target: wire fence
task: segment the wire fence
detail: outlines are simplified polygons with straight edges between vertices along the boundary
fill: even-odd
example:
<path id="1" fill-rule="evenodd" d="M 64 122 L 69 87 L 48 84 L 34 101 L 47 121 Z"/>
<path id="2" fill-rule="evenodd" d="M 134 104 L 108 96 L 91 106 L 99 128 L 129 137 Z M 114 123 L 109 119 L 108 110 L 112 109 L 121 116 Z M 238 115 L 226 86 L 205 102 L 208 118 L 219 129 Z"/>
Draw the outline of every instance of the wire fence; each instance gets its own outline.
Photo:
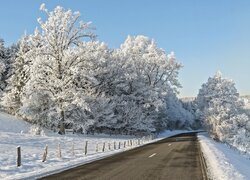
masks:
<path id="1" fill-rule="evenodd" d="M 96 154 L 101 153 L 116 151 L 123 150 L 128 150 L 137 147 L 141 146 L 150 142 L 155 138 L 153 135 L 149 135 L 151 136 L 145 136 L 141 138 L 135 138 L 123 140 L 112 139 L 97 141 L 99 140 L 90 140 L 82 141 L 80 144 L 79 141 L 75 142 L 74 141 L 70 142 L 66 141 L 57 143 L 57 142 L 50 144 L 44 144 L 43 148 L 39 147 L 41 148 L 41 152 L 36 156 L 41 156 L 41 163 L 48 161 L 49 159 L 53 159 L 57 158 L 63 161 L 65 158 L 65 160 L 74 159 L 81 157 L 85 157 Z M 22 161 L 27 157 L 29 153 L 28 154 L 29 149 L 22 148 L 21 146 L 18 146 L 16 150 L 16 163 L 17 167 L 23 166 L 22 165 Z"/>

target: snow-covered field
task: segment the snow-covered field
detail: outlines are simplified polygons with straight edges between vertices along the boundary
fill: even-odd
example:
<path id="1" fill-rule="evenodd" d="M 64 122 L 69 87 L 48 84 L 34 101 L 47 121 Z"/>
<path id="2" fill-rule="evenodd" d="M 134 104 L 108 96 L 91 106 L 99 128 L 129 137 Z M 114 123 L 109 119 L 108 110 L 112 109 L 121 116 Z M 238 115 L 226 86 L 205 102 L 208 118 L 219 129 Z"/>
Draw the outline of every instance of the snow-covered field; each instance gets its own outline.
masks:
<path id="1" fill-rule="evenodd" d="M 198 136 L 200 141 L 201 147 L 202 150 L 207 164 L 210 177 L 214 180 L 249 180 L 250 178 L 250 161 L 249 157 L 247 157 L 241 154 L 237 151 L 232 149 L 228 146 L 224 144 L 216 142 L 208 137 L 206 134 L 201 134 Z"/>
<path id="2" fill-rule="evenodd" d="M 4 113 L 0 113 L 0 179 L 32 179 L 67 169 L 81 164 L 86 163 L 117 153 L 139 146 L 138 141 L 135 137 L 123 136 L 112 136 L 104 135 L 86 136 L 69 134 L 65 136 L 58 135 L 47 130 L 43 136 L 33 135 L 29 132 L 31 125 L 19 119 Z M 174 135 L 184 131 L 167 131 L 160 135 L 158 139 L 152 140 L 140 139 L 140 145 L 156 141 L 162 138 Z M 22 165 L 17 168 L 16 162 L 17 146 L 21 146 L 22 158 Z M 48 147 L 48 156 L 46 161 L 42 163 L 42 158 L 46 144 Z M 85 142 L 88 141 L 88 151 L 87 155 L 84 154 Z M 61 150 L 61 158 L 59 157 L 58 144 L 60 144 Z M 133 146 L 127 144 L 129 144 L 128 140 L 132 140 Z M 103 144 L 105 141 L 105 151 L 103 152 Z M 126 146 L 124 149 L 124 144 L 126 141 Z M 119 147 L 119 141 L 120 143 L 120 150 Z"/>
<path id="3" fill-rule="evenodd" d="M 7 114 L 1 113 L 0 114 L 0 179 L 16 179 L 46 174 L 53 171 L 85 162 L 125 150 L 132 148 L 139 142 L 133 137 L 112 137 L 103 135 L 91 136 L 82 136 L 70 134 L 64 136 L 58 135 L 52 132 L 46 131 L 45 135 L 41 136 L 33 135 L 29 132 L 31 125 L 21 120 Z M 16 167 L 16 147 L 21 146 L 22 158 L 22 167 Z M 48 156 L 46 162 L 42 162 L 42 158 L 46 144 L 48 147 Z M 85 153 L 85 144 L 88 140 L 88 151 L 86 156 Z M 59 143 L 61 148 L 61 159 L 59 156 Z M 128 145 L 131 138 L 133 145 Z M 103 153 L 103 145 L 105 141 L 105 148 Z M 126 141 L 126 148 L 124 148 L 124 144 Z M 119 142 L 120 144 L 120 150 L 119 147 Z"/>

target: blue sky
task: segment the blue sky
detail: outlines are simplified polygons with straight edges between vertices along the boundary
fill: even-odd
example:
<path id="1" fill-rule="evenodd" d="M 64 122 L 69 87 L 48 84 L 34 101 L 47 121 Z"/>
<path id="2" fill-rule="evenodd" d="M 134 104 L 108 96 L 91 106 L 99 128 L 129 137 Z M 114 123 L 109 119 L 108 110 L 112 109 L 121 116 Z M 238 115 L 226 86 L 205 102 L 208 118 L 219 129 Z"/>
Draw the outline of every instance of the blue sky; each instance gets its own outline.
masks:
<path id="1" fill-rule="evenodd" d="M 42 12 L 39 11 L 40 4 L 45 3 L 47 8 L 51 10 L 58 5 L 71 9 L 75 11 L 80 11 L 82 15 L 82 20 L 91 21 L 96 28 L 96 33 L 100 41 L 104 41 L 112 48 L 118 47 L 126 39 L 127 35 L 137 35 L 142 34 L 156 40 L 158 47 L 164 48 L 166 52 L 174 51 L 178 59 L 184 66 L 180 73 L 180 81 L 183 87 L 180 91 L 180 96 L 195 96 L 203 83 L 218 70 L 221 70 L 224 76 L 234 80 L 239 91 L 243 95 L 250 94 L 250 0 L 136 0 L 69 0 L 25 0 L 21 1 L 17 0 L 3 0 L 0 6 L 0 37 L 4 39 L 7 45 L 16 42 L 26 30 L 30 34 L 37 25 L 38 27 L 37 18 L 42 16 Z"/>

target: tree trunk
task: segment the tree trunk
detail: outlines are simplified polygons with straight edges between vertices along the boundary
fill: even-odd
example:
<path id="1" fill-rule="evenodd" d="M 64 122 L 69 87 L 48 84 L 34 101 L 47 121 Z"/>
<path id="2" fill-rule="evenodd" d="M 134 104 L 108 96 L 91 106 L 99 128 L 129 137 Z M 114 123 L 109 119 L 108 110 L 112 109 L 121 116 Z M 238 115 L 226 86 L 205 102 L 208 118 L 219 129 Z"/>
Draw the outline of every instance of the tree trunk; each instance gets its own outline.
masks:
<path id="1" fill-rule="evenodd" d="M 65 126 L 64 121 L 65 119 L 64 114 L 64 110 L 61 110 L 60 115 L 60 127 L 59 134 L 64 135 L 65 133 Z"/>

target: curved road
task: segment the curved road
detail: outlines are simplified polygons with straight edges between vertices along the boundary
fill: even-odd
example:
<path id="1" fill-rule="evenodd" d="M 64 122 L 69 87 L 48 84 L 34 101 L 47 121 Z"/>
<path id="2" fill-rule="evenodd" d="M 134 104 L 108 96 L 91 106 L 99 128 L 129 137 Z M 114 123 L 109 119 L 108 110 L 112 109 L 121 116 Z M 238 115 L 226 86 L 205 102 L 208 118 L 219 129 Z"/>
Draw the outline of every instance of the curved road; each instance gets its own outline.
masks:
<path id="1" fill-rule="evenodd" d="M 68 180 L 93 180 L 97 179 L 104 180 L 197 180 L 207 179 L 201 155 L 199 144 L 195 133 L 191 133 L 187 134 L 183 134 L 169 138 L 131 150 L 100 160 L 71 169 L 64 171 L 63 172 L 42 178 L 48 180 L 53 179 Z"/>

